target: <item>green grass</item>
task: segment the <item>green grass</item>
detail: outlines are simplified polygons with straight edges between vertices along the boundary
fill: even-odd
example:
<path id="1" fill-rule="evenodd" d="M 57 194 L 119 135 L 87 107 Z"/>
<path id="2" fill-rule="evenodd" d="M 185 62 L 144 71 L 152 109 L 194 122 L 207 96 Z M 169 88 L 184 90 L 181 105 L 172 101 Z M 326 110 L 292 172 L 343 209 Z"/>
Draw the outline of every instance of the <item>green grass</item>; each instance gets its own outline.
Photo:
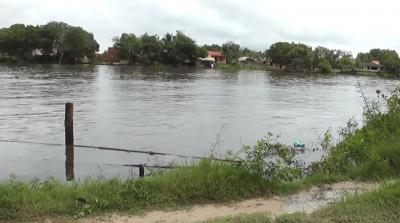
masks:
<path id="1" fill-rule="evenodd" d="M 393 184 L 388 185 L 377 191 L 354 196 L 346 199 L 346 201 L 342 201 L 322 209 L 316 211 L 309 215 L 302 213 L 287 214 L 280 216 L 273 220 L 266 214 L 262 213 L 247 215 L 243 215 L 236 217 L 229 217 L 217 219 L 207 222 L 210 223 L 250 223 L 254 222 L 261 223 L 317 223 L 331 223 L 344 222 L 361 223 L 400 222 L 400 181 L 398 181 Z"/>
<path id="2" fill-rule="evenodd" d="M 242 70 L 269 70 L 269 68 L 267 65 L 263 64 L 243 64 L 238 63 L 234 64 L 218 64 L 217 67 L 219 69 L 226 71 L 236 72 Z"/>
<path id="3" fill-rule="evenodd" d="M 332 174 L 339 175 L 357 180 L 380 180 L 399 176 L 400 172 L 400 114 L 400 110 L 396 105 L 386 113 L 379 113 L 370 118 L 364 127 L 358 130 L 352 135 L 345 139 L 330 151 L 328 158 L 320 163 L 320 170 L 316 170 L 321 174 Z M 396 99 L 395 103 L 399 104 L 400 100 Z"/>
<path id="4" fill-rule="evenodd" d="M 348 177 L 339 175 L 331 174 L 321 174 L 317 173 L 306 177 L 303 179 L 299 180 L 295 180 L 287 182 L 283 182 L 275 185 L 273 188 L 272 192 L 275 194 L 282 195 L 286 195 L 293 194 L 299 191 L 309 189 L 314 186 L 320 186 L 333 183 L 345 181 L 351 179 Z"/>
<path id="5" fill-rule="evenodd" d="M 271 184 L 262 178 L 250 175 L 246 169 L 226 164 L 208 161 L 202 161 L 197 166 L 189 167 L 181 167 L 171 171 L 157 174 L 148 178 L 124 180 L 118 179 L 88 179 L 83 182 L 75 182 L 69 185 L 53 179 L 42 182 L 23 182 L 12 179 L 0 184 L 0 220 L 37 218 L 43 216 L 71 216 L 80 217 L 90 214 L 116 211 L 134 213 L 145 210 L 197 203 L 220 202 L 267 195 L 271 192 Z"/>
<path id="6" fill-rule="evenodd" d="M 301 189 L 306 189 L 313 185 L 317 185 L 323 183 L 328 183 L 350 179 L 366 181 L 371 181 L 398 178 L 400 173 L 400 93 L 398 88 L 387 102 L 388 108 L 387 112 L 374 108 L 371 104 L 366 116 L 366 124 L 360 129 L 348 135 L 337 145 L 329 151 L 327 158 L 320 162 L 313 165 L 314 172 L 304 180 L 294 181 L 285 183 L 278 191 L 284 194 L 292 193 Z M 400 222 L 400 181 L 396 181 L 393 185 L 389 185 L 375 192 L 371 192 L 353 197 L 317 211 L 309 215 L 303 213 L 299 213 L 284 215 L 272 220 L 263 214 L 216 219 L 213 223 L 226 222 L 233 222 L 242 223 L 251 222 L 302 223 L 322 222 L 326 223 L 343 222 L 377 223 L 382 222 Z"/>
<path id="7" fill-rule="evenodd" d="M 272 223 L 273 221 L 268 214 L 262 213 L 257 213 L 255 214 L 246 215 L 232 216 L 224 217 L 211 220 L 204 222 L 205 223 Z"/>
<path id="8" fill-rule="evenodd" d="M 284 195 L 294 193 L 300 190 L 310 188 L 311 186 L 340 181 L 342 178 L 322 175 L 314 175 L 302 180 L 278 183 L 270 182 L 259 176 L 251 175 L 247 169 L 239 166 L 205 160 L 194 166 L 185 166 L 166 172 L 158 173 L 148 178 L 121 180 L 123 179 L 87 179 L 82 182 L 75 182 L 68 184 L 52 179 L 42 182 L 35 181 L 29 182 L 24 182 L 13 179 L 0 183 L 0 221 L 5 220 L 24 221 L 22 220 L 40 219 L 44 217 L 78 218 L 93 214 L 101 214 L 114 212 L 134 214 L 154 209 L 176 208 L 193 204 L 226 202 L 276 194 Z"/>

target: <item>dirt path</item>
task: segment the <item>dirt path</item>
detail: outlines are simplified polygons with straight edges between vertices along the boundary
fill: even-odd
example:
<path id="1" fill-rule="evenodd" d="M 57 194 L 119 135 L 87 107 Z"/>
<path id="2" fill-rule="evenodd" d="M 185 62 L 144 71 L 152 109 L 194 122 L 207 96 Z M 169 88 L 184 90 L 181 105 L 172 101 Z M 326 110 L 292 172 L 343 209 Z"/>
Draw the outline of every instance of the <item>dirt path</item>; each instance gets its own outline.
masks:
<path id="1" fill-rule="evenodd" d="M 98 217 L 86 219 L 82 219 L 78 222 L 85 223 L 100 223 L 104 222 L 123 223 L 183 223 L 205 221 L 213 218 L 243 214 L 248 214 L 260 212 L 267 213 L 276 216 L 286 213 L 301 212 L 305 212 L 309 213 L 328 204 L 339 200 L 347 195 L 360 193 L 377 189 L 380 185 L 376 184 L 364 184 L 349 182 L 343 182 L 318 188 L 314 187 L 308 191 L 301 192 L 297 194 L 286 197 L 275 197 L 267 199 L 260 198 L 243 201 L 238 203 L 222 205 L 197 205 L 187 210 L 165 211 L 152 211 L 140 216 L 122 216 L 116 215 L 108 217 Z"/>

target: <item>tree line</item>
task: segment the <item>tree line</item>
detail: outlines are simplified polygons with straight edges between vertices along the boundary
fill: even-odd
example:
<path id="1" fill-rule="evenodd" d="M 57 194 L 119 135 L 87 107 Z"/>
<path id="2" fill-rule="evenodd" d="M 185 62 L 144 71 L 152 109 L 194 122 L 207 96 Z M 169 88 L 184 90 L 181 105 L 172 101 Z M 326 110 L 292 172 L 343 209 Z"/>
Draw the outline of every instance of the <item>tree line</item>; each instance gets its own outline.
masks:
<path id="1" fill-rule="evenodd" d="M 197 58 L 202 58 L 207 56 L 207 51 L 213 50 L 222 52 L 226 58 L 228 63 L 236 63 L 239 57 L 245 55 L 260 58 L 264 57 L 262 52 L 253 51 L 247 48 L 241 48 L 240 45 L 232 41 L 228 41 L 221 45 L 216 44 L 199 46 L 192 38 L 186 35 L 182 31 L 178 31 L 174 34 L 170 33 L 165 34 L 161 39 L 158 35 L 150 35 L 147 33 L 138 36 L 132 33 L 124 33 L 120 36 L 114 37 L 113 41 L 114 43 L 113 47 L 118 49 L 120 59 L 127 60 L 129 64 L 141 63 L 144 64 L 154 64 L 179 65 L 195 65 Z"/>
<path id="2" fill-rule="evenodd" d="M 0 29 L 0 54 L 2 58 L 10 61 L 25 62 L 48 63 L 80 63 L 85 57 L 91 59 L 95 57 L 95 53 L 99 50 L 99 45 L 94 38 L 93 34 L 88 32 L 80 27 L 72 26 L 62 22 L 49 22 L 48 24 L 35 26 L 22 24 L 14 24 L 7 28 Z"/>
<path id="3" fill-rule="evenodd" d="M 196 42 L 191 38 L 185 35 L 183 32 L 178 31 L 174 34 L 166 33 L 162 39 L 157 35 L 149 35 L 148 33 L 138 36 L 132 33 L 124 33 L 120 36 L 113 39 L 114 44 L 114 48 L 118 49 L 120 59 L 127 60 L 129 64 L 141 63 L 147 65 L 154 64 L 183 65 L 187 64 L 194 65 L 198 57 L 205 57 L 208 53 L 202 48 L 197 46 Z"/>
<path id="4" fill-rule="evenodd" d="M 351 52 L 338 49 L 330 49 L 320 46 L 313 48 L 312 47 L 302 43 L 277 42 L 271 45 L 269 49 L 265 51 L 265 55 L 270 61 L 271 65 L 278 65 L 282 69 L 286 70 L 319 71 L 325 73 L 332 73 L 334 69 L 348 72 L 357 70 L 374 60 L 380 61 L 381 64 L 385 72 L 390 74 L 399 75 L 400 73 L 400 60 L 399 56 L 395 50 L 381 49 L 372 49 L 368 52 L 364 53 L 358 53 L 356 57 L 354 58 Z"/>
<path id="5" fill-rule="evenodd" d="M 232 64 L 237 63 L 240 56 L 247 56 L 259 61 L 267 61 L 272 65 L 278 65 L 281 69 L 291 71 L 302 71 L 330 73 L 334 70 L 353 71 L 361 68 L 373 60 L 379 60 L 386 73 L 400 75 L 400 58 L 395 50 L 383 49 L 372 49 L 368 52 L 359 54 L 354 58 L 351 52 L 339 49 L 330 49 L 320 46 L 314 48 L 302 43 L 277 42 L 273 44 L 264 52 L 251 50 L 232 41 L 227 41 L 221 45 L 215 44 L 199 46 L 192 38 L 180 31 L 174 33 L 167 33 L 161 39 L 158 35 L 125 33 L 113 38 L 113 47 L 118 49 L 119 57 L 131 64 L 139 63 L 149 65 L 153 64 L 180 65 L 194 65 L 199 57 L 206 57 L 209 50 L 222 51 L 228 62 Z M 72 26 L 62 22 L 50 22 L 44 25 L 35 26 L 20 24 L 15 24 L 7 28 L 0 29 L 0 60 L 39 63 L 80 63 L 85 59 L 94 59 L 99 49 L 99 45 L 94 38 L 93 34 L 80 27 Z"/>

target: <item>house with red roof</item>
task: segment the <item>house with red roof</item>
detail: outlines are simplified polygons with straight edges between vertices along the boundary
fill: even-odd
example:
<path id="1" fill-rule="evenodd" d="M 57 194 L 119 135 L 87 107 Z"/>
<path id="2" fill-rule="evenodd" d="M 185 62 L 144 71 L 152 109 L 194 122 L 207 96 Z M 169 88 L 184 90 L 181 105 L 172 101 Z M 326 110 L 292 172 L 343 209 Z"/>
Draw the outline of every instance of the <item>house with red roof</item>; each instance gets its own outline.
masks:
<path id="1" fill-rule="evenodd" d="M 211 50 L 212 51 L 208 51 L 208 56 L 206 57 L 210 58 L 214 58 L 216 63 L 219 64 L 226 64 L 226 58 L 222 52 L 221 51 Z"/>
<path id="2" fill-rule="evenodd" d="M 368 63 L 364 63 L 363 66 L 363 70 L 365 70 L 371 72 L 378 72 L 382 70 L 383 68 L 383 67 L 380 62 L 381 61 L 374 60 Z"/>

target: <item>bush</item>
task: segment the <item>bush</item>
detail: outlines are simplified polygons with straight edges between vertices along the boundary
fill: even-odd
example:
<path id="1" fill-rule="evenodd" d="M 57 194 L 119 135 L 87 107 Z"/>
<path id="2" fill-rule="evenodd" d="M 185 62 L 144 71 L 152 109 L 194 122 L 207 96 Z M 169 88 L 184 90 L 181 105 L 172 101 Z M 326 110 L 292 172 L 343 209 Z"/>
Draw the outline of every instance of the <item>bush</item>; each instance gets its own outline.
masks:
<path id="1" fill-rule="evenodd" d="M 274 137 L 271 133 L 268 133 L 268 136 L 263 139 L 259 140 L 255 146 L 243 146 L 242 150 L 244 154 L 244 159 L 242 159 L 242 164 L 254 175 L 266 178 L 274 182 L 289 181 L 287 180 L 299 179 L 303 173 L 303 169 L 301 163 L 295 160 L 296 151 L 278 142 L 277 141 L 278 137 Z"/>
<path id="2" fill-rule="evenodd" d="M 331 64 L 328 62 L 330 61 L 324 60 L 320 62 L 319 65 L 318 65 L 322 73 L 330 74 L 333 73 L 333 69 Z"/>
<path id="3" fill-rule="evenodd" d="M 319 163 L 312 165 L 324 173 L 344 174 L 352 178 L 367 179 L 371 179 L 386 178 L 400 175 L 400 140 L 398 136 L 400 135 L 400 89 L 396 89 L 389 98 L 383 95 L 379 95 L 386 106 L 380 106 L 377 102 L 366 104 L 366 109 L 364 113 L 365 125 L 360 129 L 349 131 L 344 131 L 344 136 L 341 142 L 329 150 L 326 158 Z"/>

